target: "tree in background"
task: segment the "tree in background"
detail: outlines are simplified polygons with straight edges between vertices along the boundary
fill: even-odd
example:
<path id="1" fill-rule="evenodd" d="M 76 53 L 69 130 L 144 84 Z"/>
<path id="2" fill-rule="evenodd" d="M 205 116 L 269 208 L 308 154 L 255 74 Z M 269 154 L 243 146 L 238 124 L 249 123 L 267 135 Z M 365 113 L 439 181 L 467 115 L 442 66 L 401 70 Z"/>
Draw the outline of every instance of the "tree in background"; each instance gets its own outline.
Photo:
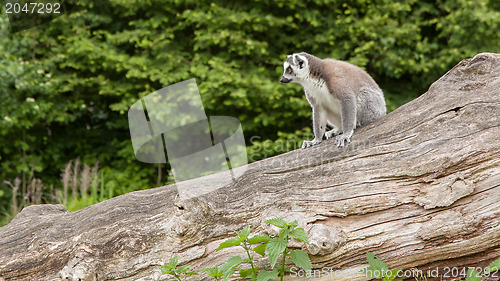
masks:
<path id="1" fill-rule="evenodd" d="M 248 146 L 249 158 L 253 161 L 294 149 L 310 134 L 311 111 L 299 85 L 285 87 L 279 83 L 283 62 L 287 54 L 303 51 L 322 57 L 332 57 L 353 63 L 367 70 L 384 90 L 389 111 L 423 93 L 431 83 L 460 60 L 485 51 L 498 52 L 500 47 L 500 4 L 493 0 L 393 1 L 384 0 L 336 1 L 321 0 L 311 1 L 188 1 L 166 0 L 134 1 L 66 1 L 66 14 L 44 25 L 12 34 L 4 12 L 0 18 L 0 179 L 12 180 L 19 176 L 24 185 L 32 176 L 42 179 L 46 187 L 61 188 L 60 177 L 61 171 L 69 161 L 80 157 L 85 164 L 100 163 L 103 187 L 113 190 L 113 195 L 155 186 L 157 167 L 140 163 L 134 158 L 128 129 L 127 110 L 138 99 L 158 89 L 189 78 L 196 78 L 207 114 L 234 116 L 241 121 Z M 9 210 L 12 189 L 6 184 L 1 186 L 0 207 Z M 47 194 L 45 201 L 51 201 Z"/>

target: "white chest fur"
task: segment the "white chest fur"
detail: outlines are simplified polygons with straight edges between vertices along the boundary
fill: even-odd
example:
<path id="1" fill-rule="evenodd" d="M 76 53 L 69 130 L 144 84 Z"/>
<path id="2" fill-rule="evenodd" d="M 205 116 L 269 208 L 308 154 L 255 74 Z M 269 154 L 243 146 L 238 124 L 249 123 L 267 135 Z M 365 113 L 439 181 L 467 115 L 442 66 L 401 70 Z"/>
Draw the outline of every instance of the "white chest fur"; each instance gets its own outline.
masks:
<path id="1" fill-rule="evenodd" d="M 308 79 L 306 79 L 300 82 L 303 87 L 306 93 L 312 97 L 314 101 L 310 100 L 308 101 L 315 103 L 311 106 L 319 106 L 331 113 L 337 115 L 341 115 L 341 107 L 340 100 L 336 99 L 329 91 L 324 81 Z"/>

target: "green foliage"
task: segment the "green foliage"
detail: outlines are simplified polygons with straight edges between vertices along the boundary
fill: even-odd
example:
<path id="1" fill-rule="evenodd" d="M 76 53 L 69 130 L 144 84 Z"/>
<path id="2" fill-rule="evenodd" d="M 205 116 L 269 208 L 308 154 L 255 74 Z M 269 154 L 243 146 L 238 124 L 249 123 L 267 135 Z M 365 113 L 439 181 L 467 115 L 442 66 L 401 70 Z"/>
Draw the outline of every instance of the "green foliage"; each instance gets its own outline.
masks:
<path id="1" fill-rule="evenodd" d="M 291 231 L 290 232 L 290 236 L 301 242 L 303 242 L 307 244 L 309 244 L 308 240 L 307 235 L 304 230 L 305 229 L 300 228 L 296 228 Z"/>
<path id="2" fill-rule="evenodd" d="M 255 235 L 248 239 L 248 243 L 252 245 L 255 244 L 260 243 L 267 242 L 271 239 L 266 235 Z"/>
<path id="3" fill-rule="evenodd" d="M 285 252 L 287 244 L 287 240 L 283 239 L 287 237 L 280 238 L 282 237 L 277 237 L 270 240 L 266 248 L 267 252 L 268 253 L 270 262 L 272 267 L 275 267 L 276 264 L 279 256 L 284 252 Z"/>
<path id="4" fill-rule="evenodd" d="M 12 180 L 17 177 L 26 182 L 31 172 L 48 186 L 60 189 L 59 174 L 69 160 L 81 156 L 84 163 L 99 162 L 106 179 L 105 188 L 115 195 L 155 186 L 157 182 L 157 166 L 138 162 L 133 155 L 127 121 L 127 109 L 139 98 L 164 87 L 189 78 L 196 78 L 207 115 L 224 115 L 237 117 L 241 122 L 248 146 L 249 160 L 254 161 L 298 148 L 302 139 L 311 139 L 311 111 L 299 85 L 281 85 L 282 63 L 288 53 L 305 51 L 321 57 L 332 57 L 353 63 L 367 70 L 385 91 L 389 112 L 423 93 L 431 83 L 462 59 L 487 51 L 498 52 L 500 44 L 500 6 L 494 0 L 392 1 L 384 0 L 346 1 L 317 0 L 311 1 L 188 1 L 166 0 L 136 1 L 83 1 L 69 0 L 65 2 L 67 13 L 48 23 L 12 34 L 5 12 L 0 14 L 0 154 L 0 180 Z M 7 212 L 14 191 L 7 185 L 0 183 L 0 208 Z M 169 183 L 165 175 L 159 184 Z"/>
<path id="5" fill-rule="evenodd" d="M 227 247 L 235 246 L 240 245 L 241 242 L 239 238 L 231 238 L 221 243 L 217 249 L 218 250 L 220 250 Z"/>
<path id="6" fill-rule="evenodd" d="M 282 281 L 285 272 L 289 271 L 285 266 L 285 262 L 287 258 L 292 261 L 295 265 L 307 271 L 312 270 L 312 265 L 309 257 L 307 253 L 301 250 L 288 250 L 288 242 L 292 237 L 296 239 L 301 238 L 305 243 L 309 243 L 302 228 L 298 228 L 297 220 L 287 223 L 283 220 L 278 218 L 273 218 L 265 222 L 279 228 L 279 236 L 272 239 L 265 235 L 255 235 L 249 238 L 250 232 L 250 226 L 246 226 L 242 231 L 236 233 L 237 237 L 228 239 L 220 244 L 216 251 L 229 247 L 236 246 L 241 246 L 246 252 L 248 258 L 243 258 L 239 256 L 232 256 L 221 268 L 217 265 L 213 268 L 206 268 L 201 270 L 216 280 L 222 280 L 227 281 L 233 275 L 235 270 L 243 263 L 248 263 L 251 267 L 247 269 L 243 269 L 239 270 L 240 277 L 257 281 L 263 281 L 276 280 L 279 276 Z M 395 280 L 402 269 L 398 269 L 390 270 L 387 264 L 371 253 L 367 252 L 367 260 L 370 265 L 359 272 L 368 277 L 385 281 L 391 281 Z M 272 270 L 259 270 L 259 268 L 254 266 L 254 256 L 250 252 L 256 252 L 256 247 L 252 249 L 250 245 L 259 244 L 268 252 Z M 176 256 L 169 261 L 169 264 L 161 267 L 162 274 L 171 274 L 179 281 L 181 274 L 192 275 L 198 274 L 194 272 L 190 272 L 188 266 L 177 267 L 178 261 Z M 479 281 L 484 277 L 490 276 L 490 274 L 498 272 L 500 264 L 500 258 L 491 263 L 485 271 L 481 274 L 476 271 L 475 268 L 469 268 L 466 276 L 466 281 Z M 282 264 L 276 266 L 276 260 L 272 257 L 282 255 Z M 415 279 L 422 278 L 427 281 L 427 276 L 416 277 L 419 275 L 415 275 Z M 417 268 L 412 270 L 418 272 Z"/>
<path id="7" fill-rule="evenodd" d="M 201 270 L 206 273 L 211 277 L 213 277 L 216 281 L 221 280 L 221 277 L 222 279 L 224 273 L 222 269 L 217 266 L 219 265 L 217 265 L 213 268 L 206 268 Z"/>
<path id="8" fill-rule="evenodd" d="M 276 271 L 279 276 L 282 281 L 286 270 L 285 266 L 287 259 L 291 260 L 295 265 L 305 270 L 311 270 L 312 266 L 311 262 L 307 254 L 301 250 L 295 250 L 293 251 L 289 250 L 287 246 L 289 241 L 293 238 L 304 243 L 309 244 L 306 233 L 303 228 L 297 228 L 298 224 L 296 220 L 288 223 L 279 218 L 274 218 L 266 221 L 267 224 L 273 225 L 279 228 L 279 233 L 278 237 L 272 238 L 268 243 L 266 248 L 272 268 L 274 268 L 280 255 L 282 258 L 281 265 L 272 270 L 262 275 L 263 280 L 267 280 L 266 278 L 273 276 Z"/>
<path id="9" fill-rule="evenodd" d="M 285 229 L 287 226 L 287 224 L 283 219 L 279 218 L 274 218 L 266 221 L 267 224 L 270 224 L 282 229 Z"/>
<path id="10" fill-rule="evenodd" d="M 276 277 L 277 279 L 279 275 L 279 271 L 276 267 L 274 270 L 270 271 L 263 271 L 259 272 L 257 277 L 257 281 L 263 281 L 276 280 Z"/>
<path id="11" fill-rule="evenodd" d="M 223 276 L 222 274 L 223 280 L 227 281 L 234 271 L 236 267 L 243 263 L 248 263 L 251 267 L 248 269 L 239 271 L 240 277 L 256 280 L 259 268 L 254 265 L 254 252 L 264 257 L 267 243 L 271 239 L 266 235 L 255 235 L 249 238 L 250 233 L 251 231 L 250 226 L 246 226 L 243 230 L 237 233 L 237 237 L 229 239 L 221 243 L 217 249 L 217 251 L 232 246 L 240 246 L 246 251 L 247 256 L 244 260 L 239 256 L 235 256 L 229 259 L 222 268 Z M 256 246 L 250 246 L 260 244 Z"/>
<path id="12" fill-rule="evenodd" d="M 239 246 L 245 250 L 246 257 L 234 256 L 228 259 L 226 263 L 220 267 L 217 265 L 213 268 L 206 268 L 201 270 L 216 280 L 222 280 L 227 281 L 233 275 L 235 270 L 242 264 L 246 264 L 251 267 L 239 270 L 239 277 L 256 281 L 261 281 L 276 280 L 280 275 L 280 280 L 283 280 L 284 273 L 289 270 L 285 268 L 285 263 L 287 259 L 291 260 L 295 265 L 306 270 L 311 270 L 312 266 L 308 254 L 301 250 L 288 250 L 288 242 L 292 237 L 303 242 L 308 243 L 307 236 L 302 228 L 297 228 L 297 221 L 286 223 L 283 219 L 275 218 L 265 222 L 280 228 L 280 236 L 271 239 L 269 236 L 260 234 L 250 236 L 251 232 L 250 226 L 247 226 L 239 232 L 236 233 L 237 237 L 231 238 L 222 242 L 217 249 L 217 251 L 230 247 Z M 271 264 L 272 270 L 268 271 L 260 269 L 254 265 L 254 261 L 255 253 L 265 257 L 266 250 Z M 162 267 L 163 274 L 176 274 L 177 257 L 173 257 L 167 266 Z M 276 266 L 276 261 L 281 254 L 282 256 L 282 261 L 281 265 Z M 185 269 L 185 273 L 189 269 Z"/>
<path id="13" fill-rule="evenodd" d="M 187 266 L 178 266 L 178 258 L 176 255 L 175 257 L 171 258 L 168 264 L 166 265 L 161 266 L 161 270 L 162 274 L 166 274 L 171 275 L 177 280 L 181 281 L 181 276 L 186 275 L 198 275 L 198 273 L 189 271 L 191 267 Z"/>
<path id="14" fill-rule="evenodd" d="M 235 268 L 240 265 L 243 261 L 243 259 L 239 256 L 233 256 L 226 262 L 222 268 L 223 274 L 223 280 L 225 281 L 229 280 L 229 279 L 234 272 Z M 247 276 L 249 275 L 247 274 L 246 274 Z"/>
<path id="15" fill-rule="evenodd" d="M 311 270 L 312 266 L 311 262 L 307 253 L 301 250 L 292 250 L 294 251 L 290 251 L 290 257 L 294 264 L 301 268 L 308 270 Z"/>

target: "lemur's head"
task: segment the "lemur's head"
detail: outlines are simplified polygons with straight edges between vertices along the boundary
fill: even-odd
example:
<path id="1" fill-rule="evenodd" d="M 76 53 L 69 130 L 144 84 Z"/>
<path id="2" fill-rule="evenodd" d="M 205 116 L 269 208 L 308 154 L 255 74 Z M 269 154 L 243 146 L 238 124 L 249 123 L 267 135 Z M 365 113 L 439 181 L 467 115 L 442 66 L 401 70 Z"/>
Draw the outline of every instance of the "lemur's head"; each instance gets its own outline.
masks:
<path id="1" fill-rule="evenodd" d="M 288 55 L 285 61 L 283 66 L 284 68 L 284 72 L 282 77 L 280 81 L 285 84 L 292 82 L 299 83 L 299 81 L 305 78 L 309 75 L 309 69 L 308 60 L 304 53 L 300 53 L 298 54 Z"/>

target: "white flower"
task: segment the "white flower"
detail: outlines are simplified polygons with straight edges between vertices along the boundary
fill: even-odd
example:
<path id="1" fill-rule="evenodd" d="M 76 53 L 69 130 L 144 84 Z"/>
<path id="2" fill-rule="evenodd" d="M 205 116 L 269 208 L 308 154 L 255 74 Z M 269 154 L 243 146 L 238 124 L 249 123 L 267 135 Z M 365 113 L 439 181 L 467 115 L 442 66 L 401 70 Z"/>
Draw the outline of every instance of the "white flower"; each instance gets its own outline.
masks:
<path id="1" fill-rule="evenodd" d="M 49 73 L 45 75 L 47 76 L 45 77 L 51 78 L 52 75 Z"/>
<path id="2" fill-rule="evenodd" d="M 27 100 L 25 101 L 30 102 L 35 102 L 35 99 L 31 97 L 29 97 L 25 99 Z"/>
<path id="3" fill-rule="evenodd" d="M 38 69 L 37 72 L 39 74 L 43 74 L 44 73 L 43 69 Z"/>
<path id="4" fill-rule="evenodd" d="M 9 122 L 11 122 L 12 121 L 10 117 L 9 116 L 5 116 L 4 119 L 5 120 Z"/>
<path id="5" fill-rule="evenodd" d="M 34 108 L 37 110 L 39 110 L 39 105 L 35 105 Z"/>

